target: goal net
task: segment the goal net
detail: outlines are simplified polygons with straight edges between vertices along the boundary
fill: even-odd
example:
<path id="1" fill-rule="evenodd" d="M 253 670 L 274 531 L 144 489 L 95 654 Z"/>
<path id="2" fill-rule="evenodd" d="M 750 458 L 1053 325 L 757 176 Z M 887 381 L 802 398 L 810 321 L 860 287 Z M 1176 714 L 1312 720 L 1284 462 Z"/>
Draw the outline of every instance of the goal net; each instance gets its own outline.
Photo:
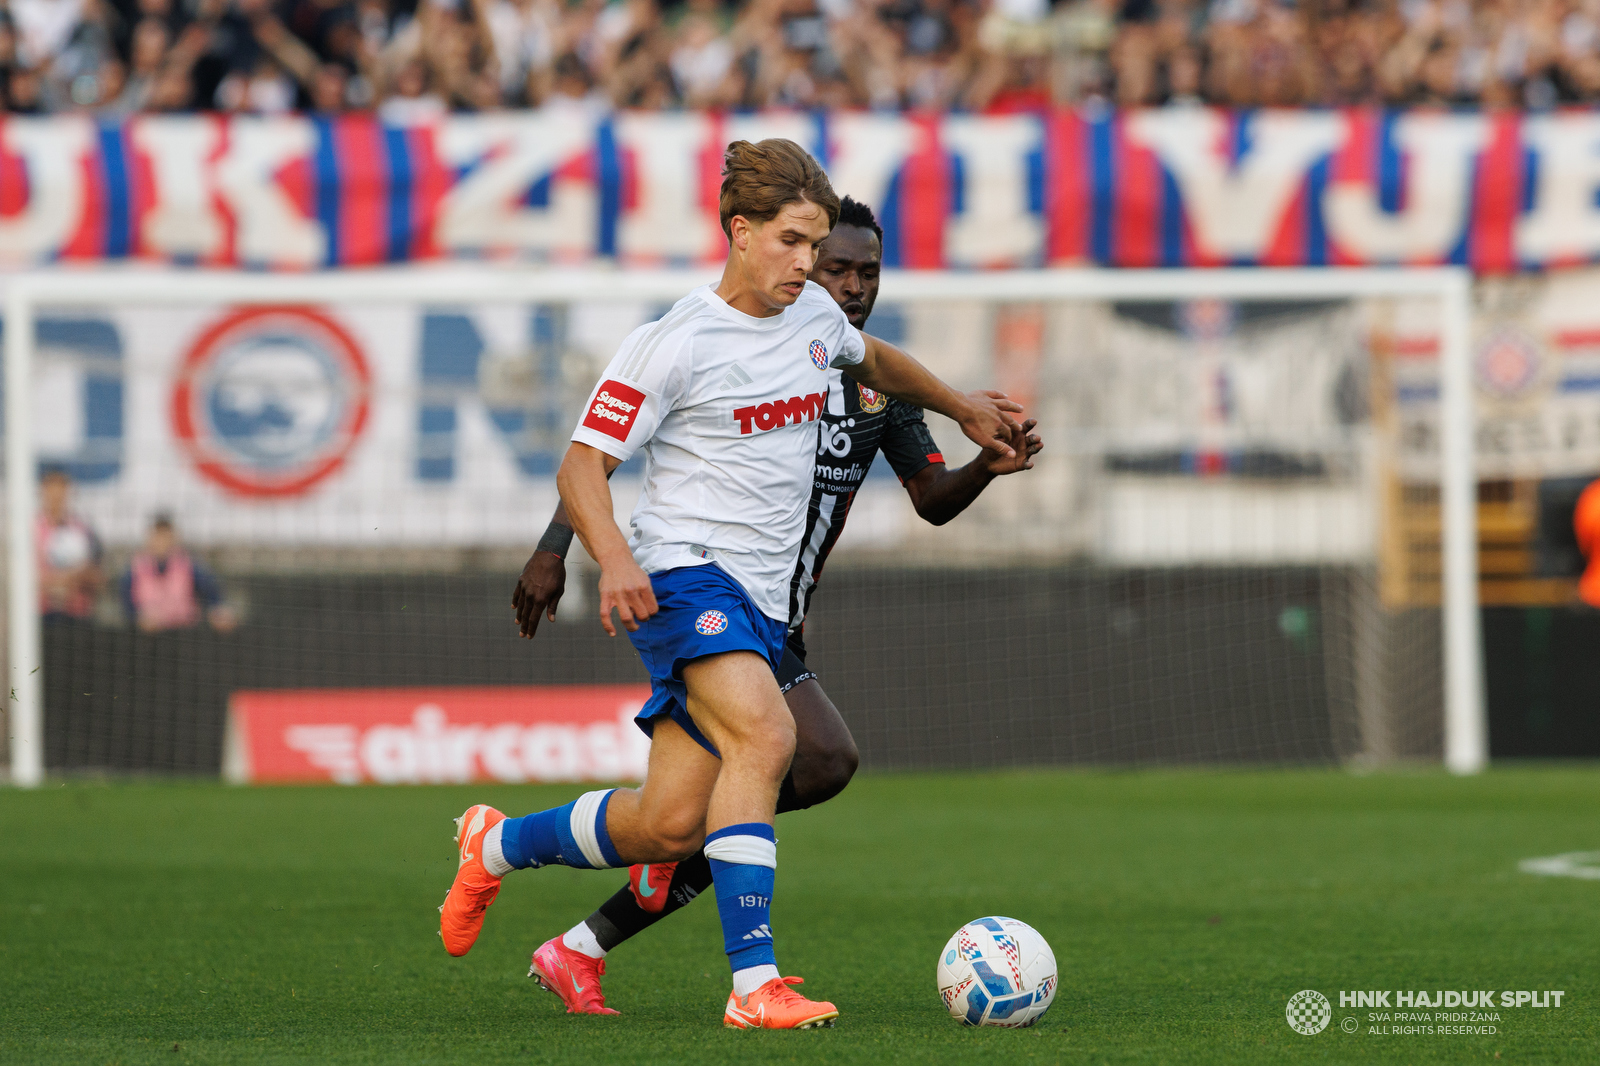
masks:
<path id="1" fill-rule="evenodd" d="M 10 281 L 6 318 L 10 751 L 17 782 L 49 772 L 226 773 L 235 780 L 415 781 L 628 779 L 641 773 L 648 745 L 630 723 L 645 678 L 630 647 L 605 638 L 594 616 L 594 567 L 575 546 L 561 609 L 530 644 L 515 636 L 511 587 L 557 500 L 553 476 L 584 397 L 622 338 L 704 277 L 677 273 L 547 273 L 483 269 L 288 277 L 211 274 L 37 275 Z M 967 512 L 941 528 L 922 522 L 881 457 L 858 495 L 806 621 L 811 665 L 851 726 L 868 767 L 1386 762 L 1446 757 L 1459 770 L 1483 761 L 1476 636 L 1470 413 L 1464 419 L 1465 279 L 1452 271 L 1045 272 L 889 275 L 867 331 L 903 346 L 957 386 L 1001 388 L 1024 403 L 1047 443 L 1033 470 L 997 479 Z M 952 468 L 977 453 L 952 424 L 930 414 L 930 428 Z M 623 525 L 640 486 L 638 459 L 618 470 L 612 489 Z"/>

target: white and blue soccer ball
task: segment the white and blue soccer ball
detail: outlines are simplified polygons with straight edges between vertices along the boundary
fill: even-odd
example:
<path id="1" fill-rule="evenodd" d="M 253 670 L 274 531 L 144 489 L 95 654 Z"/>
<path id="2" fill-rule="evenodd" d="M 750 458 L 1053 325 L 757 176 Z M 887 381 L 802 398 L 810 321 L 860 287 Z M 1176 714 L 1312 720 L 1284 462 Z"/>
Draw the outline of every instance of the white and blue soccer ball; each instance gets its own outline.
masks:
<path id="1" fill-rule="evenodd" d="M 937 968 L 937 986 L 948 1012 L 964 1025 L 1026 1028 L 1036 1023 L 1051 1006 L 1058 986 L 1057 962 L 1049 945 L 1038 932 L 1024 922 L 1004 917 L 984 917 L 967 923 L 950 938 L 940 956 Z"/>

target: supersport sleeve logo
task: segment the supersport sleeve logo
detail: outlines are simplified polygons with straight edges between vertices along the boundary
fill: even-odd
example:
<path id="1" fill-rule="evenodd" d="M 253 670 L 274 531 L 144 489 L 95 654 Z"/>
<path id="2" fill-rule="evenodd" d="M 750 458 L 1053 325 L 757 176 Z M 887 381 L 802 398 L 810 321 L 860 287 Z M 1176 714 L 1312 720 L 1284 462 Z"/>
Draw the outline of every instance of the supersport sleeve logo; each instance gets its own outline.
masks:
<path id="1" fill-rule="evenodd" d="M 619 441 L 626 441 L 645 398 L 643 392 L 614 379 L 607 379 L 601 383 L 583 418 L 582 426 L 610 436 Z"/>

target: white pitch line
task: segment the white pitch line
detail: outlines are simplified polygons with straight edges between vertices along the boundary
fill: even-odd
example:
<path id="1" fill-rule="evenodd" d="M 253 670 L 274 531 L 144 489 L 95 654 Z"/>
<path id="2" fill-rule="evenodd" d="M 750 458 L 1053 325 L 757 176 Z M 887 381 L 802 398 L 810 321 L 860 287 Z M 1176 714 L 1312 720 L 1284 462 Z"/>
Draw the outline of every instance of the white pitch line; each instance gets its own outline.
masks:
<path id="1" fill-rule="evenodd" d="M 1600 851 L 1572 852 L 1548 857 L 1527 859 L 1519 862 L 1518 867 L 1522 872 L 1542 876 L 1569 877 L 1592 880 L 1600 880 Z"/>

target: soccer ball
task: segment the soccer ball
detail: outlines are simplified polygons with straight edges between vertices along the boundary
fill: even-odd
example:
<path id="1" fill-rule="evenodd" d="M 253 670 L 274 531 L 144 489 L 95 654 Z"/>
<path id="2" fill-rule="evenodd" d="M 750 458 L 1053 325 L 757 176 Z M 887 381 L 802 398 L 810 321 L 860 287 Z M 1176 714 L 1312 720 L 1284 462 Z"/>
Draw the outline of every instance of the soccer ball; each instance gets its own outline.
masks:
<path id="1" fill-rule="evenodd" d="M 937 968 L 937 985 L 944 1004 L 953 1017 L 970 1026 L 1029 1027 L 1039 1020 L 1051 1006 L 1058 984 L 1057 965 L 1052 950 L 1042 936 L 1026 923 L 1006 917 L 983 917 L 966 924 L 952 936 L 941 953 Z"/>

